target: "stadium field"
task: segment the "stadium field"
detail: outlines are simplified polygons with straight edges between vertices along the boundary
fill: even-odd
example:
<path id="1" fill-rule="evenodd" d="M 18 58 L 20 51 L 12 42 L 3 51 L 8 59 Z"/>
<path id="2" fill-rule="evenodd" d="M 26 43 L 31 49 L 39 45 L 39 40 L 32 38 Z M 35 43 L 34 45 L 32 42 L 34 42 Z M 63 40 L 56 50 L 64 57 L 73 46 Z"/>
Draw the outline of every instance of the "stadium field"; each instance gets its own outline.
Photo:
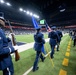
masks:
<path id="1" fill-rule="evenodd" d="M 76 54 L 76 47 L 73 47 L 72 45 L 73 41 L 71 44 L 70 56 L 68 57 L 65 56 L 66 50 L 67 52 L 67 47 L 70 40 L 70 37 L 67 35 L 65 35 L 62 39 L 60 46 L 60 51 L 56 52 L 58 51 L 55 51 L 54 58 L 52 61 L 53 61 L 54 66 L 53 66 L 51 61 L 48 55 L 43 63 L 42 61 L 41 63 L 41 59 L 39 62 L 39 70 L 35 71 L 37 72 L 32 72 L 32 71 L 27 75 L 59 75 L 60 70 L 62 69 L 66 71 L 68 73 L 65 75 L 76 75 L 75 67 L 76 63 L 75 64 Z M 13 75 L 23 75 L 26 71 L 32 67 L 34 62 L 35 56 L 35 52 L 32 47 L 31 49 L 24 51 L 20 53 L 20 60 L 16 62 L 15 61 L 14 57 L 12 55 L 12 59 L 13 61 L 15 74 Z M 63 66 L 62 63 L 64 58 L 68 58 L 69 59 L 69 63 L 68 66 Z M 45 46 L 46 53 L 47 53 L 47 49 L 49 53 L 50 49 L 49 43 L 46 43 Z M 20 38 L 16 37 L 18 41 L 24 42 L 24 38 L 22 41 L 20 36 Z M 32 40 L 33 38 L 30 38 L 29 41 L 26 41 L 29 42 L 31 41 L 32 42 L 34 41 Z M 0 75 L 2 75 L 2 71 L 0 71 Z M 47 38 L 47 35 L 46 36 Z"/>
<path id="2" fill-rule="evenodd" d="M 27 35 L 17 35 L 15 36 L 16 40 L 17 41 L 22 42 L 29 43 L 34 41 L 33 36 L 35 34 L 31 34 Z M 44 38 L 48 38 L 48 35 L 46 34 L 45 33 Z"/>

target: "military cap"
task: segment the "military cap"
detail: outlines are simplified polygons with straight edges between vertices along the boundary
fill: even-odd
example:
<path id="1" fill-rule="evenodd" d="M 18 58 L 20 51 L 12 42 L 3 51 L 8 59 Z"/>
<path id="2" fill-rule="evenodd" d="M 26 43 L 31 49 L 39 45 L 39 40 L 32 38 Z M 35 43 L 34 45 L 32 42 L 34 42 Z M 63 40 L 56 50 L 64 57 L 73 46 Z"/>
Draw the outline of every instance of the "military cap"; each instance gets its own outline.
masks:
<path id="1" fill-rule="evenodd" d="M 55 29 L 56 29 L 56 26 L 53 26 L 50 28 Z"/>

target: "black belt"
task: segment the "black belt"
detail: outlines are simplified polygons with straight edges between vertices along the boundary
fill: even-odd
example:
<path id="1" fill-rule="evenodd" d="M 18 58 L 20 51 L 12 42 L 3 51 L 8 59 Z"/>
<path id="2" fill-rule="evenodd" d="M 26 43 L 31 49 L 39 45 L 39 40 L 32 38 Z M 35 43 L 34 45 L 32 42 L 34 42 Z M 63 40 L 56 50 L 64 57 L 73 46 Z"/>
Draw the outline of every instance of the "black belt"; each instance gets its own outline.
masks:
<path id="1" fill-rule="evenodd" d="M 55 40 L 57 39 L 54 38 L 50 38 Z"/>
<path id="2" fill-rule="evenodd" d="M 41 44 L 43 43 L 41 42 L 42 43 L 37 42 L 34 43 Z"/>

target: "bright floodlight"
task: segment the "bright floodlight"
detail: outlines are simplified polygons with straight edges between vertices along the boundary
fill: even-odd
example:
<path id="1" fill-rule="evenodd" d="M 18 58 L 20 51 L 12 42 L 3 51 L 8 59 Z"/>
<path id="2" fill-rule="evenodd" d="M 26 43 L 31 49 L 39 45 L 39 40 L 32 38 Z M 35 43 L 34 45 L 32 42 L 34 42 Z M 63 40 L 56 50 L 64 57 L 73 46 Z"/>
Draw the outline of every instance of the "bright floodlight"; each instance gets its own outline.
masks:
<path id="1" fill-rule="evenodd" d="M 32 15 L 35 17 L 36 17 L 36 14 Z"/>
<path id="2" fill-rule="evenodd" d="M 39 18 L 39 16 L 36 17 Z"/>
<path id="3" fill-rule="evenodd" d="M 23 11 L 26 12 L 26 10 Z"/>
<path id="4" fill-rule="evenodd" d="M 30 13 L 31 16 L 34 14 Z"/>
<path id="5" fill-rule="evenodd" d="M 4 3 L 4 0 L 0 0 L 0 3 Z"/>
<path id="6" fill-rule="evenodd" d="M 35 18 L 39 18 L 39 16 L 35 14 L 33 15 Z"/>
<path id="7" fill-rule="evenodd" d="M 21 8 L 18 9 L 21 11 L 23 11 L 23 9 Z"/>
<path id="8" fill-rule="evenodd" d="M 11 6 L 11 4 L 7 2 L 7 4 L 6 2 L 7 6 Z"/>
<path id="9" fill-rule="evenodd" d="M 28 11 L 25 13 L 29 14 L 31 12 Z"/>

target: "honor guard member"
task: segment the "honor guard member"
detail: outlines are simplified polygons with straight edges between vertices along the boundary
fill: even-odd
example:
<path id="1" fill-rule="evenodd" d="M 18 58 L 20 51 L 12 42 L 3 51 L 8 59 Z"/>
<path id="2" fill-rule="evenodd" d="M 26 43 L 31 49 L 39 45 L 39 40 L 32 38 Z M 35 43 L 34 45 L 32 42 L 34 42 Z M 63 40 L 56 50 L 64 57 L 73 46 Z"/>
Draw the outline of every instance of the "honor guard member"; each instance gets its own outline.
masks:
<path id="1" fill-rule="evenodd" d="M 3 75 L 14 75 L 14 70 L 11 56 L 10 54 L 16 51 L 15 50 L 11 45 L 9 48 L 8 43 L 9 42 L 8 38 L 6 38 L 5 34 L 3 30 L 3 29 L 5 26 L 5 20 L 3 16 L 3 13 L 1 11 L 0 16 L 0 70 L 4 71 L 3 72 Z"/>
<path id="2" fill-rule="evenodd" d="M 76 46 L 76 30 L 74 30 L 74 39 L 73 46 Z"/>
<path id="3" fill-rule="evenodd" d="M 39 66 L 38 68 L 38 62 L 40 57 L 43 63 L 45 58 L 45 57 L 42 56 L 41 47 L 42 49 L 43 44 L 45 44 L 44 36 L 41 32 L 41 27 L 40 26 L 36 28 L 36 32 L 37 31 L 35 35 L 34 36 L 34 42 L 35 40 L 34 48 L 36 52 L 36 56 L 33 67 L 33 72 L 37 70 L 38 70 Z"/>
<path id="4" fill-rule="evenodd" d="M 57 32 L 59 40 L 58 39 L 57 46 L 57 51 L 59 51 L 59 46 L 61 41 L 62 35 L 63 37 L 61 30 L 60 32 L 60 28 L 57 28 L 56 32 Z"/>
<path id="5" fill-rule="evenodd" d="M 55 46 L 56 45 L 58 40 L 58 36 L 55 30 L 57 28 L 55 26 L 51 27 L 52 31 L 50 33 L 49 31 L 48 37 L 49 39 L 50 37 L 49 42 L 51 48 L 51 52 L 50 57 L 53 58 L 54 56 L 53 57 Z"/>

